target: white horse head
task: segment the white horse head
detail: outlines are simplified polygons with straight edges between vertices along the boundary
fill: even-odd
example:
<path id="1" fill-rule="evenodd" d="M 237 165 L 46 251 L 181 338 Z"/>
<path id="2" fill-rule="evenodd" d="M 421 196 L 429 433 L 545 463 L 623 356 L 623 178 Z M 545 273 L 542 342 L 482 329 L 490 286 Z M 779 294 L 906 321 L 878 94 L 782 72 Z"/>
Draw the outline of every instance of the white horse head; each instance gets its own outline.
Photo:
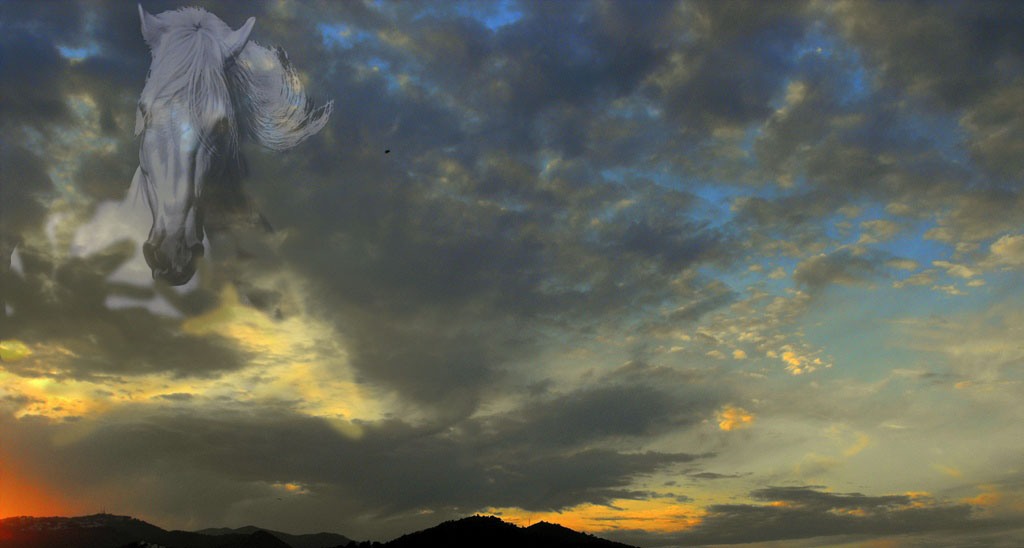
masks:
<path id="1" fill-rule="evenodd" d="M 132 187 L 143 194 L 153 220 L 142 252 L 154 278 L 176 286 L 187 283 L 195 273 L 197 259 L 204 254 L 204 218 L 250 210 L 240 187 L 243 165 L 237 149 L 240 138 L 248 137 L 273 150 L 289 149 L 320 130 L 327 123 L 332 107 L 331 102 L 315 110 L 282 49 L 271 51 L 248 40 L 256 19 L 252 18 L 235 31 L 214 15 L 199 8 L 188 8 L 151 15 L 139 7 L 142 35 L 152 51 L 153 63 L 138 105 L 136 133 L 141 136 L 140 163 Z M 250 221 L 260 216 L 248 215 Z"/>

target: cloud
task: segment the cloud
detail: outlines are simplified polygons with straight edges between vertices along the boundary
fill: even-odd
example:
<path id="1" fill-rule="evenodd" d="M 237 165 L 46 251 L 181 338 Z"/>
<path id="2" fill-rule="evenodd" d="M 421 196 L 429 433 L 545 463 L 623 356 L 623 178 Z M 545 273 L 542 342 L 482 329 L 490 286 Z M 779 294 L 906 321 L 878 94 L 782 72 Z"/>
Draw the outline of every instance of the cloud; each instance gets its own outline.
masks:
<path id="1" fill-rule="evenodd" d="M 919 265 L 916 261 L 908 259 L 892 259 L 886 262 L 886 266 L 890 268 L 906 271 L 913 271 L 917 269 Z"/>
<path id="2" fill-rule="evenodd" d="M 713 480 L 720 479 L 741 477 L 740 475 L 732 474 L 723 474 L 711 472 L 698 472 L 688 474 L 687 473 L 688 477 L 705 480 Z"/>
<path id="3" fill-rule="evenodd" d="M 1021 174 L 1020 155 L 1015 153 L 1021 146 L 1021 129 L 1019 125 L 1019 85 L 1014 79 L 1017 62 L 1014 58 L 1020 46 L 1019 39 L 1012 29 L 1024 16 L 1018 6 L 992 4 L 980 9 L 966 9 L 962 6 L 934 5 L 918 10 L 905 5 L 863 4 L 847 3 L 839 6 L 843 29 L 854 42 L 862 47 L 867 59 L 878 68 L 883 82 L 904 92 L 926 98 L 954 112 L 963 108 L 960 123 L 968 132 L 968 147 L 974 159 L 991 174 L 1001 178 L 1011 179 Z M 918 31 L 912 36 L 894 31 L 894 21 L 914 26 Z M 941 54 L 935 54 L 940 43 L 944 46 Z"/>
<path id="4" fill-rule="evenodd" d="M 800 3 L 777 4 L 766 10 L 756 10 L 736 5 L 722 6 L 703 4 L 681 9 L 676 16 L 683 26 L 681 37 L 691 36 L 690 43 L 674 51 L 665 63 L 649 77 L 652 96 L 667 105 L 667 114 L 678 123 L 698 131 L 721 126 L 741 127 L 751 121 L 763 118 L 771 112 L 770 101 L 784 83 L 783 75 L 792 67 L 791 47 L 799 41 L 806 30 L 806 20 L 800 17 Z"/>
<path id="5" fill-rule="evenodd" d="M 61 76 L 67 63 L 60 55 L 53 42 L 46 37 L 16 27 L 10 31 L 6 25 L 1 45 L 9 58 L 4 64 L 2 75 L 2 91 L 5 98 L 2 111 L 6 124 L 28 121 L 37 122 L 62 121 L 69 113 L 64 98 Z M 22 89 L 35 89 L 35 93 L 28 94 L 22 93 Z"/>
<path id="6" fill-rule="evenodd" d="M 645 385 L 613 385 L 578 391 L 531 405 L 528 411 L 503 418 L 502 422 L 512 421 L 497 428 L 503 442 L 514 443 L 529 440 L 534 447 L 552 443 L 573 447 L 608 439 L 641 438 L 700 422 L 712 399 L 690 391 L 683 397 L 677 397 L 672 392 Z"/>
<path id="7" fill-rule="evenodd" d="M 1020 335 L 1019 323 L 1021 315 L 1016 309 L 1016 299 L 1010 299 L 983 311 L 965 313 L 939 318 L 909 320 L 900 327 L 905 335 L 903 344 L 941 356 L 950 367 L 968 380 L 983 382 L 994 382 L 1011 380 L 1012 376 L 1007 368 L 1024 357 L 1024 352 L 1016 342 Z"/>
<path id="8" fill-rule="evenodd" d="M 929 269 L 893 282 L 893 287 L 897 288 L 901 288 L 909 286 L 917 286 L 932 285 L 936 280 L 935 276 L 936 272 L 934 269 Z"/>
<path id="9" fill-rule="evenodd" d="M 672 536 L 671 541 L 686 545 L 743 543 L 755 541 L 788 540 L 815 537 L 849 535 L 890 535 L 945 530 L 975 531 L 986 528 L 1004 528 L 1008 522 L 980 519 L 974 516 L 971 505 L 945 503 L 920 495 L 895 495 L 869 496 L 858 493 L 832 493 L 815 486 L 800 487 L 770 487 L 754 490 L 749 494 L 753 500 L 770 504 L 727 504 L 710 506 L 698 526 L 682 534 Z"/>
<path id="10" fill-rule="evenodd" d="M 858 243 L 864 244 L 867 243 L 875 243 L 888 240 L 898 234 L 901 228 L 899 224 L 893 221 L 882 219 L 865 221 L 860 224 L 863 233 Z"/>
<path id="11" fill-rule="evenodd" d="M 1019 47 L 1019 40 L 1012 30 L 1023 16 L 1018 6 L 993 4 L 981 9 L 969 9 L 965 6 L 951 5 L 919 6 L 848 2 L 836 6 L 841 28 L 854 43 L 862 47 L 866 58 L 876 66 L 885 84 L 931 99 L 948 108 L 963 107 L 987 93 L 990 88 L 1004 80 L 1009 54 Z M 910 24 L 920 32 L 913 33 L 898 32 Z"/>
<path id="12" fill-rule="evenodd" d="M 751 426 L 754 421 L 755 416 L 743 408 L 727 405 L 718 412 L 718 425 L 721 430 L 729 431 L 747 428 Z"/>
<path id="13" fill-rule="evenodd" d="M 303 150 L 317 159 L 317 171 L 296 186 L 280 187 L 289 165 L 261 154 L 251 185 L 274 224 L 291 229 L 282 251 L 320 295 L 320 314 L 331 318 L 352 342 L 353 362 L 365 378 L 387 385 L 420 403 L 458 414 L 470 412 L 479 399 L 479 389 L 499 379 L 506 364 L 529 354 L 536 339 L 521 335 L 520 324 L 548 321 L 554 329 L 613 320 L 622 306 L 637 309 L 656 302 L 680 310 L 714 310 L 728 299 L 706 300 L 705 293 L 721 293 L 707 280 L 694 280 L 692 292 L 675 292 L 670 284 L 684 271 L 706 264 L 726 264 L 733 253 L 731 235 L 698 219 L 700 204 L 692 195 L 636 177 L 621 184 L 599 172 L 600 162 L 581 161 L 551 142 L 547 130 L 518 132 L 535 100 L 548 105 L 557 98 L 531 97 L 529 90 L 514 90 L 515 104 L 495 103 L 493 98 L 477 96 L 459 67 L 432 71 L 430 58 L 400 68 L 416 75 L 419 89 L 390 88 L 382 76 L 357 77 L 353 71 L 338 71 L 329 87 L 348 91 L 331 124 L 359 128 L 365 139 L 329 153 L 316 150 L 330 142 L 333 129 Z M 493 57 L 468 63 L 539 63 L 537 77 L 561 80 L 576 71 L 587 71 L 599 90 L 607 69 L 602 57 L 536 59 L 525 51 L 527 39 L 508 29 L 492 35 L 465 23 L 451 26 L 412 26 L 401 40 L 393 37 L 380 46 L 390 60 L 400 52 L 427 55 L 433 42 L 450 43 L 449 33 L 469 33 L 485 43 L 472 54 Z M 504 124 L 502 131 L 466 125 L 459 105 L 487 106 L 487 123 Z M 611 100 L 583 82 L 567 79 L 564 85 L 598 101 Z M 374 47 L 354 53 L 340 52 L 338 63 L 358 64 Z M 581 120 L 570 116 L 554 123 L 569 133 Z M 387 142 L 393 153 L 385 157 L 377 144 L 389 126 Z M 603 36 L 582 35 L 581 40 L 596 40 L 595 48 L 605 48 Z M 518 77 L 511 82 L 524 87 L 529 81 Z M 547 82 L 545 92 L 563 88 Z"/>
<path id="14" fill-rule="evenodd" d="M 798 264 L 793 274 L 794 281 L 802 284 L 812 290 L 819 290 L 834 284 L 851 285 L 865 282 L 877 274 L 879 267 L 876 257 L 859 253 L 853 249 L 842 249 L 828 254 L 820 254 L 805 260 Z"/>
<path id="15" fill-rule="evenodd" d="M 271 409 L 256 413 L 219 412 L 216 417 L 198 411 L 153 412 L 140 407 L 107 417 L 103 423 L 53 424 L 42 429 L 24 422 L 7 424 L 23 455 L 42 450 L 50 457 L 42 468 L 74 494 L 111 492 L 127 482 L 146 481 L 147 492 L 123 493 L 119 504 L 145 514 L 200 512 L 209 520 L 223 518 L 228 508 L 246 501 L 259 505 L 265 489 L 292 483 L 317 496 L 319 511 L 337 506 L 394 518 L 421 508 L 472 509 L 492 505 L 552 511 L 585 503 L 606 504 L 617 498 L 635 498 L 628 486 L 633 478 L 673 465 L 693 462 L 699 455 L 587 448 L 547 451 L 496 433 L 488 443 L 467 435 L 474 427 L 452 431 L 417 428 L 395 420 L 361 424 L 364 434 L 358 441 L 333 430 L 326 421 Z M 59 437 L 78 428 L 82 433 L 55 447 L 38 446 L 31 438 L 43 433 Z M 207 483 L 210 495 L 196 501 L 194 479 Z M 357 527 L 355 523 L 334 514 L 335 527 Z M 547 438 L 541 444 L 558 443 Z"/>
<path id="16" fill-rule="evenodd" d="M 126 289 L 106 279 L 136 252 L 130 243 L 121 241 L 85 258 L 63 258 L 47 254 L 36 247 L 25 247 L 19 252 L 24 275 L 9 274 L 7 304 L 15 311 L 6 326 L 5 338 L 17 339 L 26 344 L 38 344 L 61 349 L 59 357 L 51 355 L 22 360 L 8 366 L 7 370 L 26 376 L 43 374 L 60 378 L 83 379 L 108 375 L 134 375 L 164 371 L 174 376 L 205 376 L 242 367 L 247 357 L 221 337 L 199 337 L 181 333 L 179 319 L 154 315 L 143 309 L 110 309 L 105 304 L 106 298 Z M 171 292 L 166 295 L 187 309 L 198 304 L 193 300 L 211 297 L 202 293 L 184 299 Z M 129 290 L 142 298 L 154 296 L 154 289 Z"/>
<path id="17" fill-rule="evenodd" d="M 1024 114 L 1020 109 L 1020 103 L 1024 96 L 1024 92 L 1019 85 L 1009 85 L 997 89 L 979 101 L 962 116 L 961 123 L 971 135 L 970 148 L 973 157 L 992 174 L 1003 179 L 1010 180 L 1019 179 L 1024 173 L 1024 167 L 1019 158 L 1024 149 L 1024 126 L 1020 125 Z"/>
<path id="18" fill-rule="evenodd" d="M 474 20 L 432 18 L 413 5 L 380 11 L 354 6 L 330 8 L 364 41 L 359 48 L 333 47 L 313 39 L 323 18 L 296 4 L 210 7 L 230 25 L 256 15 L 255 40 L 282 43 L 314 93 L 336 99 L 337 110 L 326 130 L 286 156 L 247 148 L 251 176 L 245 185 L 282 236 L 280 252 L 306 299 L 296 312 L 306 326 L 322 321 L 340 338 L 357 381 L 397 395 L 393 413 L 409 413 L 409 421 L 366 422 L 336 429 L 289 393 L 255 395 L 266 411 L 253 418 L 237 412 L 239 386 L 279 387 L 283 371 L 266 367 L 266 361 L 288 361 L 270 341 L 279 330 L 246 320 L 215 286 L 187 295 L 119 285 L 107 279 L 137 252 L 121 241 L 82 258 L 67 254 L 64 239 L 39 238 L 22 253 L 25 275 L 14 278 L 12 301 L 19 323 L 6 333 L 37 352 L 4 367 L 27 381 L 50 376 L 68 392 L 109 389 L 102 424 L 68 414 L 74 409 L 48 392 L 36 408 L 19 395 L 19 409 L 38 432 L 68 432 L 54 463 L 81 454 L 72 474 L 59 475 L 79 495 L 117 492 L 119 473 L 155 484 L 148 496 L 124 499 L 155 515 L 175 516 L 192 503 L 187 491 L 205 483 L 224 489 L 197 508 L 215 517 L 250 503 L 256 512 L 275 485 L 293 485 L 382 513 L 411 511 L 420 507 L 500 504 L 552 509 L 636 496 L 629 483 L 637 476 L 697 458 L 691 454 L 625 451 L 622 440 L 640 441 L 699 423 L 719 406 L 716 390 L 672 389 L 626 378 L 584 388 L 569 385 L 513 412 L 469 420 L 488 398 L 517 383 L 515 366 L 536 357 L 550 332 L 564 336 L 633 320 L 620 312 L 658 306 L 675 311 L 670 321 L 694 321 L 731 303 L 730 288 L 692 272 L 704 264 L 727 264 L 735 252 L 730 233 L 708 225 L 694 195 L 632 174 L 624 184 L 600 171 L 648 145 L 649 138 L 606 141 L 602 136 L 637 132 L 625 115 L 593 118 L 615 100 L 634 93 L 664 52 L 635 31 L 649 27 L 670 40 L 674 29 L 662 17 L 598 6 L 526 7 L 522 23 L 493 33 Z M 108 149 L 73 156 L 80 143 L 66 143 L 67 161 L 57 161 L 53 142 L 29 151 L 5 148 L 17 161 L 3 163 L 22 176 L 10 201 L 27 213 L 10 231 L 20 235 L 54 210 L 31 210 L 38 192 L 51 186 L 46 174 L 59 165 L 60 184 L 79 197 L 61 231 L 72 231 L 102 199 L 118 199 L 129 181 L 135 148 L 130 121 L 149 58 L 140 39 L 135 10 L 79 8 L 94 26 L 45 22 L 45 12 L 20 14 L 15 21 L 38 30 L 9 36 L 37 59 L 37 79 L 5 78 L 12 94 L 39 104 L 17 106 L 26 132 L 66 130 L 112 140 Z M 170 299 L 186 318 L 164 317 L 139 308 L 107 308 L 108 296 L 124 294 L 141 299 L 158 296 Z M 96 44 L 96 53 L 72 64 L 53 49 L 52 43 Z M 72 82 L 89 106 L 88 116 L 76 119 L 65 85 Z M 145 400 L 126 404 L 117 384 L 126 383 Z M 120 472 L 104 464 L 111 451 L 125 451 Z M 245 329 L 267 330 L 264 345 L 244 339 Z M 190 477 L 158 480 L 168 465 Z M 48 95 L 28 91 L 45 76 L 55 84 L 40 86 Z M 22 437 L 24 452 L 46 450 Z M 450 437 L 448 427 L 482 437 Z M 594 147 L 610 154 L 580 159 Z M 130 448 L 117 440 L 141 440 Z M 217 323 L 210 314 L 234 318 Z"/>
<path id="19" fill-rule="evenodd" d="M 978 275 L 978 272 L 962 264 L 957 264 L 946 261 L 932 261 L 934 266 L 945 269 L 948 275 L 956 278 L 969 279 Z"/>
<path id="20" fill-rule="evenodd" d="M 995 265 L 1006 267 L 1024 266 L 1024 235 L 1017 234 L 1015 235 L 1007 234 L 1002 236 L 990 245 L 988 261 Z"/>
<path id="21" fill-rule="evenodd" d="M 959 249 L 971 251 L 982 241 L 1017 230 L 1023 218 L 1019 205 L 1024 203 L 1024 196 L 1014 190 L 999 188 L 966 191 L 952 196 L 950 212 L 938 217 L 938 225 L 925 233 L 924 237 L 955 245 Z"/>

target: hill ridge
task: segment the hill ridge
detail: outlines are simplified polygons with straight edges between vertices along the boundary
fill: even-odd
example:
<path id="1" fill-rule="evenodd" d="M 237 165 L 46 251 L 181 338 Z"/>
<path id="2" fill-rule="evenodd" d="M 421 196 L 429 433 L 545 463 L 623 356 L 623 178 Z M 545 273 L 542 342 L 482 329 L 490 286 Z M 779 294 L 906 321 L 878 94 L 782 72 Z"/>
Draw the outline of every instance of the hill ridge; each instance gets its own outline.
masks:
<path id="1" fill-rule="evenodd" d="M 0 548 L 316 548 L 432 548 L 438 546 L 449 548 L 487 546 L 491 548 L 507 548 L 525 546 L 540 548 L 586 547 L 601 548 L 633 548 L 626 545 L 570 529 L 561 525 L 542 521 L 526 527 L 507 522 L 496 516 L 479 514 L 442 522 L 433 527 L 403 535 L 387 542 L 364 541 L 358 542 L 335 533 L 288 534 L 251 525 L 238 528 L 209 528 L 198 531 L 169 531 L 133 517 L 101 513 L 75 517 L 37 517 L 21 516 L 0 519 Z"/>

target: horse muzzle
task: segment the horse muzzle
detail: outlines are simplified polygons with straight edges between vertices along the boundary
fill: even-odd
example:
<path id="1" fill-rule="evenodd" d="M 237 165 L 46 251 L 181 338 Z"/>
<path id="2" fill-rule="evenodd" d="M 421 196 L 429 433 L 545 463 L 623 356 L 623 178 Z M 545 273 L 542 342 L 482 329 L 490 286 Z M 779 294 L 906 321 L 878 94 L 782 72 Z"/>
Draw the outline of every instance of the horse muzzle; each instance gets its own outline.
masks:
<path id="1" fill-rule="evenodd" d="M 201 242 L 188 247 L 182 246 L 170 251 L 164 249 L 165 245 L 156 245 L 147 241 L 142 247 L 144 257 L 151 270 L 153 279 L 163 281 L 173 286 L 179 286 L 188 283 L 194 275 L 196 270 L 196 260 L 204 255 L 204 247 Z"/>

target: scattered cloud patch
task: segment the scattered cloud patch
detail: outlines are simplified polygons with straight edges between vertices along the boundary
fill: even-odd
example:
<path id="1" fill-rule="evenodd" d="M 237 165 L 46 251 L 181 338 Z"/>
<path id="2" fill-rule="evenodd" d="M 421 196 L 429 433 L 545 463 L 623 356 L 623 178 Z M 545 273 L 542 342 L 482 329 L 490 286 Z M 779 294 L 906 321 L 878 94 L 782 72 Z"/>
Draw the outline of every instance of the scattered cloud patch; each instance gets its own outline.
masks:
<path id="1" fill-rule="evenodd" d="M 989 261 L 995 265 L 1007 267 L 1018 267 L 1024 265 L 1024 235 L 1018 234 L 1014 235 L 1008 234 L 1002 236 L 991 244 Z"/>
<path id="2" fill-rule="evenodd" d="M 742 408 L 730 405 L 719 410 L 717 416 L 719 428 L 724 431 L 730 431 L 748 428 L 753 425 L 755 417 L 752 413 Z"/>

